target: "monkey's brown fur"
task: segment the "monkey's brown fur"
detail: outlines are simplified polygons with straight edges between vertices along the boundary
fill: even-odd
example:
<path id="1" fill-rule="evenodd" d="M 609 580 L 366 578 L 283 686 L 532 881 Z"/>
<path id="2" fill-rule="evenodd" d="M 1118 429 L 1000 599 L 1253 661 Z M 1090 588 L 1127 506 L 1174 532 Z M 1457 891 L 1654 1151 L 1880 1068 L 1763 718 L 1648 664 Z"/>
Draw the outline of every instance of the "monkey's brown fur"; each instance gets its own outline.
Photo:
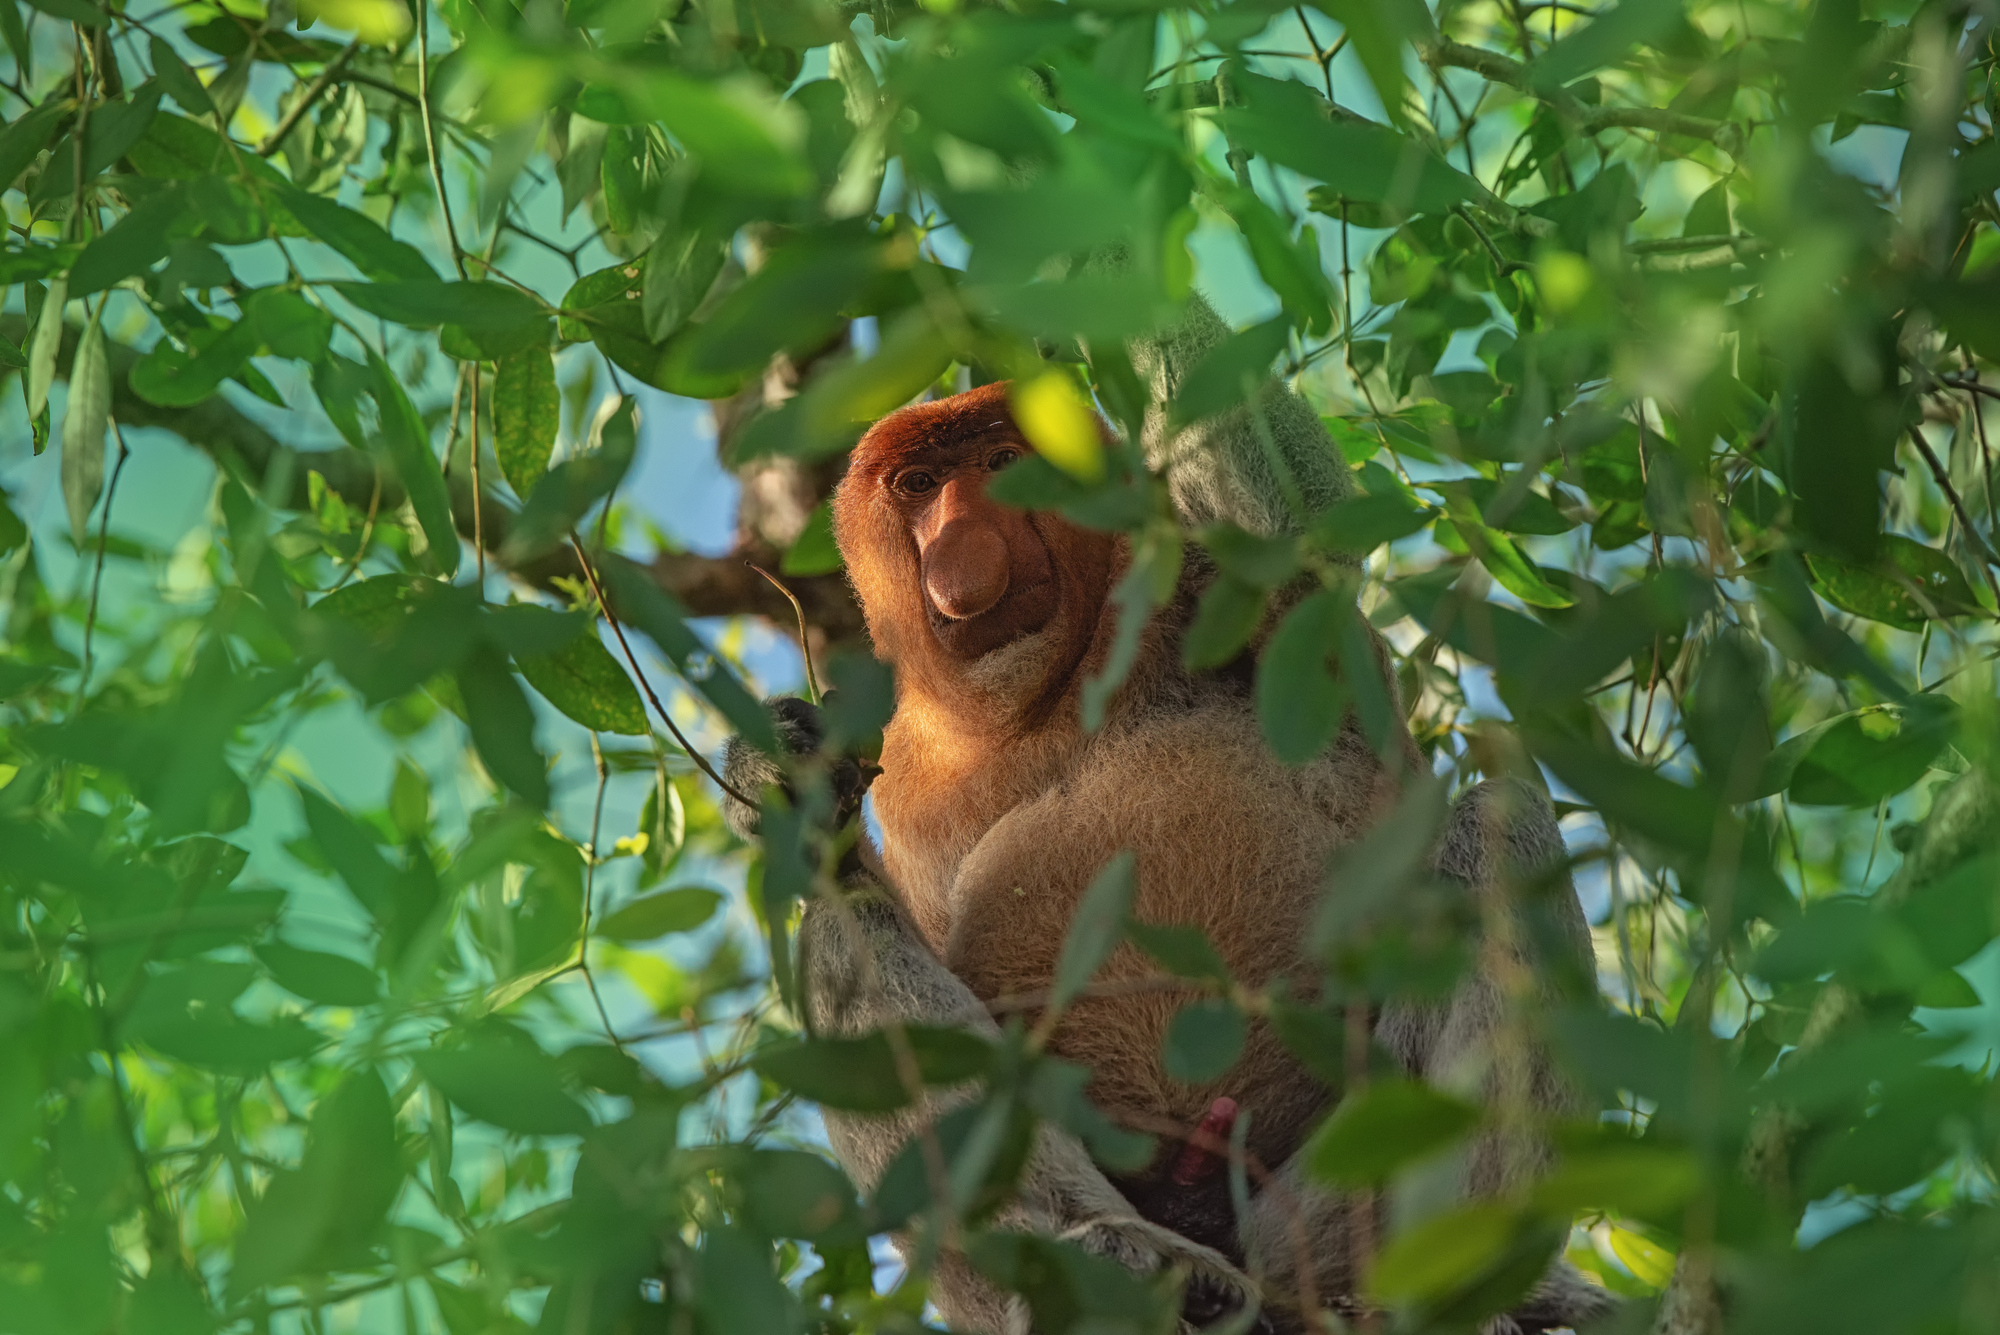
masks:
<path id="1" fill-rule="evenodd" d="M 951 490 L 952 469 L 977 469 L 984 452 L 1025 449 L 1001 384 L 893 413 L 866 434 L 834 499 L 835 532 L 880 657 L 894 665 L 898 694 L 873 792 L 889 899 L 868 891 L 858 921 L 815 903 L 800 934 L 814 1021 L 836 1032 L 858 1032 L 893 1018 L 992 1029 L 981 1003 L 1046 989 L 1080 896 L 1119 849 L 1137 853 L 1135 918 L 1202 928 L 1243 983 L 1312 983 L 1324 967 L 1304 952 L 1308 922 L 1322 899 L 1328 854 L 1381 822 L 1420 763 L 1406 733 L 1381 756 L 1351 718 L 1323 755 L 1292 769 L 1268 752 L 1250 698 L 1251 656 L 1214 673 L 1184 671 L 1179 641 L 1214 567 L 1192 549 L 1175 596 L 1147 628 L 1136 664 L 1092 735 L 1079 724 L 1081 691 L 1111 650 L 1117 614 L 1109 595 L 1130 557 L 1124 539 L 1082 529 L 1051 513 L 995 515 L 980 486 Z M 1053 1049 L 1093 1070 L 1092 1097 L 1116 1118 L 1193 1127 L 1224 1093 L 1251 1118 L 1249 1149 L 1289 1185 L 1256 1201 L 1251 1219 L 1210 1218 L 1184 1241 L 1130 1216 L 1066 1134 L 1046 1130 L 1008 1225 L 1062 1233 L 1133 1265 L 1175 1260 L 1221 1284 L 1242 1229 L 1290 1297 L 1301 1211 L 1321 1297 L 1351 1301 L 1356 1203 L 1314 1186 L 1293 1155 L 1334 1096 L 1260 1025 L 1232 1070 L 1205 1087 L 1178 1083 L 1161 1066 L 1162 1037 L 1186 996 L 1146 993 L 1084 1000 L 1057 1029 Z M 1259 403 L 1175 436 L 1156 411 L 1145 443 L 1187 520 L 1228 519 L 1265 534 L 1289 528 L 1282 490 L 1319 508 L 1352 486 L 1315 415 L 1282 386 L 1268 385 Z M 1414 1076 L 1493 1088 L 1491 1039 L 1505 1006 L 1484 972 L 1444 1006 L 1390 1005 L 1374 1035 Z M 1457 807 L 1443 837 L 1437 866 L 1480 889 L 1561 854 L 1560 834 L 1538 794 L 1486 784 Z M 1005 528 L 1007 545 L 1040 548 L 1012 566 L 1037 572 L 1019 604 L 973 597 L 970 615 L 945 615 L 930 590 L 970 587 L 955 569 L 939 585 L 926 550 L 997 551 L 964 536 L 981 523 Z M 891 1121 L 827 1115 L 835 1150 L 865 1187 L 940 1101 Z M 1198 298 L 1180 331 L 1134 353 L 1160 401 L 1170 401 L 1189 365 L 1221 338 L 1221 324 Z M 958 1263 L 940 1271 L 935 1296 L 948 1318 L 971 1329 L 1026 1331 L 1024 1314 Z M 1559 1268 L 1517 1318 L 1531 1330 L 1599 1311 L 1604 1297 Z M 1466 1189 L 1494 1190 L 1518 1175 L 1518 1155 L 1480 1147 L 1460 1175 Z M 953 646 L 985 617 L 1022 624 L 976 654 Z M 1097 977 L 1138 978 L 1158 971 L 1126 945 Z M 732 775 L 755 789 L 780 773 L 736 747 Z M 1572 891 L 1558 908 L 1571 948 L 1587 954 L 1587 934 Z M 1538 1058 L 1531 1096 L 1560 1108 L 1569 1096 Z M 1394 691 L 1380 642 L 1372 669 Z M 904 487 L 914 469 L 931 485 Z"/>
<path id="2" fill-rule="evenodd" d="M 868 432 L 834 501 L 835 529 L 879 652 L 895 666 L 899 693 L 873 792 L 886 873 L 939 958 L 984 1001 L 1046 989 L 1076 904 L 1097 873 L 1122 848 L 1137 852 L 1136 918 L 1204 929 L 1240 981 L 1258 987 L 1280 974 L 1303 982 L 1319 969 L 1301 952 L 1328 851 L 1363 834 L 1396 800 L 1397 779 L 1356 730 L 1348 729 L 1326 753 L 1296 770 L 1280 763 L 1264 744 L 1240 675 L 1185 673 L 1174 610 L 1154 621 L 1134 670 L 1095 736 L 1080 727 L 1079 693 L 1109 651 L 1118 612 L 1107 596 L 1126 559 L 1124 544 L 1047 514 L 1029 516 L 1056 561 L 1063 593 L 1050 638 L 991 687 L 941 651 L 926 627 L 915 549 L 883 486 L 890 468 L 958 445 L 968 437 L 1020 440 L 1002 383 L 894 413 Z M 1185 996 L 1157 993 L 1085 1000 L 1056 1033 L 1054 1050 L 1093 1069 L 1092 1097 L 1109 1111 L 1196 1125 L 1217 1095 L 1229 1095 L 1251 1115 L 1251 1148 L 1273 1164 L 1294 1150 L 1330 1094 L 1259 1024 L 1240 1062 L 1221 1080 L 1199 1087 L 1172 1080 L 1160 1064 L 1162 1037 Z M 1098 975 L 1106 981 L 1158 973 L 1128 946 Z"/>

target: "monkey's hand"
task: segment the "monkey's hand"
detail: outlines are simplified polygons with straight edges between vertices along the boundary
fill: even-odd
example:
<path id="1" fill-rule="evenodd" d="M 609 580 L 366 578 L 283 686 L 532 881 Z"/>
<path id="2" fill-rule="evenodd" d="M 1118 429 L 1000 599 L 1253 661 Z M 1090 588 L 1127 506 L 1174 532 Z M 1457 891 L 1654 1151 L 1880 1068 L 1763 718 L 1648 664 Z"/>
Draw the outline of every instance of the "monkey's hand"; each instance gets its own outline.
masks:
<path id="1" fill-rule="evenodd" d="M 804 699 L 780 696 L 766 702 L 782 752 L 774 757 L 739 736 L 732 736 L 725 746 L 723 776 L 729 787 L 747 798 L 760 799 L 767 789 L 775 789 L 793 803 L 799 798 L 794 776 L 801 761 L 820 754 L 826 733 L 820 707 Z M 874 770 L 851 756 L 829 757 L 826 776 L 831 786 L 834 805 L 833 828 L 842 828 L 858 814 Z M 725 791 L 722 799 L 723 815 L 730 829 L 746 842 L 758 838 L 760 810 Z"/>
<path id="2" fill-rule="evenodd" d="M 1165 1227 L 1130 1215 L 1092 1220 L 1068 1230 L 1061 1236 L 1086 1252 L 1117 1263 L 1141 1275 L 1176 1269 L 1184 1276 L 1181 1331 L 1197 1332 L 1225 1319 L 1260 1306 L 1254 1282 L 1224 1256 Z M 1245 1335 L 1265 1335 L 1271 1328 L 1261 1316 L 1246 1329 Z"/>

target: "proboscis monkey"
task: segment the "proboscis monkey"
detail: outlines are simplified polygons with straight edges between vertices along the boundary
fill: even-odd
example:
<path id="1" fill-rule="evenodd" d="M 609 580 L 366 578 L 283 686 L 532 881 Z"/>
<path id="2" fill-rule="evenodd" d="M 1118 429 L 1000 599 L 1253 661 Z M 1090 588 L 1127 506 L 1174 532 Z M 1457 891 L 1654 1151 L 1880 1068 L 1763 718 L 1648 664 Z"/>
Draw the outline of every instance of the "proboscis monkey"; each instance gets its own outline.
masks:
<path id="1" fill-rule="evenodd" d="M 1080 725 L 1080 691 L 1110 652 L 1118 612 L 1109 597 L 1130 556 L 1125 539 L 994 501 L 988 481 L 1032 449 L 1011 416 L 1004 383 L 896 411 L 867 432 L 834 499 L 835 532 L 879 657 L 894 667 L 897 697 L 872 795 L 881 841 L 842 909 L 811 904 L 800 932 L 811 1017 L 823 1033 L 865 1033 L 890 1020 L 997 1030 L 985 1003 L 1047 989 L 1073 912 L 1092 879 L 1120 849 L 1136 852 L 1135 919 L 1202 928 L 1243 984 L 1309 983 L 1325 974 L 1304 943 L 1325 886 L 1329 856 L 1389 815 L 1420 759 L 1405 730 L 1381 753 L 1353 716 L 1309 764 L 1285 766 L 1265 746 L 1250 696 L 1255 650 L 1215 672 L 1182 667 L 1181 637 L 1215 566 L 1191 549 L 1175 597 L 1149 624 L 1136 664 L 1094 733 Z M 1051 1050 L 1092 1069 L 1091 1098 L 1117 1121 L 1222 1129 L 1247 1116 L 1247 1149 L 1277 1177 L 1237 1221 L 1224 1174 L 1187 1172 L 1186 1148 L 1167 1140 L 1153 1169 L 1113 1182 L 1068 1134 L 1046 1128 L 1002 1225 L 1066 1236 L 1138 1269 L 1178 1263 L 1211 1297 L 1248 1253 L 1263 1259 L 1268 1329 L 1295 1329 L 1301 1212 L 1316 1294 L 1352 1308 L 1358 1238 L 1380 1239 L 1384 1207 L 1314 1185 L 1295 1153 L 1336 1098 L 1264 1025 L 1254 1023 L 1239 1062 L 1216 1082 L 1192 1087 L 1163 1070 L 1162 1037 L 1185 996 L 1158 991 L 1086 998 L 1056 1028 Z M 1144 443 L 1189 528 L 1228 521 L 1261 536 L 1284 533 L 1353 490 L 1348 471 L 1311 407 L 1280 383 L 1267 384 L 1253 404 L 1175 432 L 1166 415 L 1185 373 L 1228 332 L 1200 297 L 1171 337 L 1133 349 L 1155 401 Z M 1487 781 L 1459 798 L 1434 846 L 1432 867 L 1479 892 L 1561 862 L 1563 844 L 1547 801 L 1523 783 Z M 1413 1076 L 1494 1090 L 1492 1051 L 1505 1006 L 1489 960 L 1447 1003 L 1389 1003 L 1369 1013 L 1373 1039 Z M 948 1105 L 936 1101 L 892 1117 L 825 1114 L 833 1149 L 859 1185 L 869 1190 L 919 1125 Z M 1024 1309 L 947 1252 L 932 1293 L 955 1328 L 1025 1332 Z M 1489 1331 L 1566 1326 L 1608 1308 L 1609 1296 L 1560 1263 L 1517 1310 Z M 1464 1156 L 1460 1189 L 1493 1192 L 1524 1169 L 1491 1137 Z M 1550 900 L 1567 948 L 1588 959 L 1588 928 L 1565 875 Z M 754 793 L 784 777 L 771 760 L 732 744 L 731 785 Z M 1528 1055 L 1527 1096 L 1546 1109 L 1567 1108 L 1571 1097 L 1540 1055 Z M 784 701 L 781 732 L 802 752 L 819 744 L 811 706 Z M 1155 972 L 1127 945 L 1099 972 L 1099 981 Z M 731 801 L 731 819 L 748 837 L 757 814 Z M 1369 669 L 1394 689 L 1381 653 Z M 1538 971 L 1515 940 L 1508 958 Z"/>

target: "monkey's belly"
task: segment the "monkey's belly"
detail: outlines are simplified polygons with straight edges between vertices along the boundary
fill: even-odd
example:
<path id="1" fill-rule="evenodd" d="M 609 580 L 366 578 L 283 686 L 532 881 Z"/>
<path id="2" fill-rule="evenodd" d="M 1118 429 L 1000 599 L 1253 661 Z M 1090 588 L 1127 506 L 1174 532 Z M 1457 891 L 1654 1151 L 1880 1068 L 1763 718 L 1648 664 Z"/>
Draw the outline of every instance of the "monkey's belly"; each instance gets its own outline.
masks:
<path id="1" fill-rule="evenodd" d="M 1063 783 L 995 823 L 962 864 L 952 889 L 946 962 L 983 1000 L 1039 992 L 1049 985 L 1074 910 L 1098 870 L 1122 848 L 1138 857 L 1133 914 L 1144 922 L 1198 927 L 1215 944 L 1238 981 L 1255 988 L 1282 974 L 1298 988 L 1313 986 L 1322 970 L 1302 953 L 1303 937 L 1316 901 L 1326 853 L 1366 828 L 1385 801 L 1379 765 L 1338 754 L 1295 770 L 1272 760 L 1244 707 L 1226 705 L 1171 717 L 1095 742 Z M 1159 977 L 1161 970 L 1127 944 L 1095 976 L 1096 995 L 1080 1000 L 1056 1031 L 1052 1050 L 1092 1069 L 1091 1096 L 1107 1113 L 1139 1129 L 1168 1133 L 1197 1125 L 1217 1097 L 1233 1098 L 1250 1121 L 1249 1146 L 1271 1168 L 1295 1150 L 1330 1096 L 1261 1022 L 1253 1022 L 1240 1060 L 1216 1080 L 1194 1085 L 1169 1076 L 1161 1060 L 1162 1043 L 1175 1014 L 1191 998 L 1186 991 L 1143 990 L 1117 996 L 1117 984 Z"/>

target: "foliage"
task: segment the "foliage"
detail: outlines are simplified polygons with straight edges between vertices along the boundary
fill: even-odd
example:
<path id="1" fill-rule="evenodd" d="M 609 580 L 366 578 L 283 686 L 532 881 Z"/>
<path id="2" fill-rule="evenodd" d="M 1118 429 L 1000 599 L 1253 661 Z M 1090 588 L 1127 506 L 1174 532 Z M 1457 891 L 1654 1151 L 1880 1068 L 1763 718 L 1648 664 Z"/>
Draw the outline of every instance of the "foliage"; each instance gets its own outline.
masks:
<path id="1" fill-rule="evenodd" d="M 819 1041 L 796 1032 L 788 925 L 819 879 L 809 820 L 780 821 L 768 855 L 734 847 L 690 758 L 725 728 L 770 737 L 722 634 L 693 607 L 697 557 L 642 552 L 629 495 L 639 388 L 729 403 L 728 464 L 810 478 L 875 416 L 931 388 L 1009 376 L 1042 457 L 1007 474 L 1010 496 L 1131 537 L 1119 608 L 1134 631 L 1171 588 L 1191 537 L 1220 565 L 1186 648 L 1196 665 L 1230 661 L 1295 580 L 1258 670 L 1259 714 L 1280 756 L 1314 754 L 1350 710 L 1385 744 L 1395 702 L 1369 687 L 1361 613 L 1393 641 L 1411 724 L 1441 774 L 1545 774 L 1558 784 L 1613 1003 L 1513 1001 L 1617 1116 L 1556 1128 L 1557 1171 L 1528 1194 L 1404 1222 L 1370 1270 L 1401 1329 L 1464 1329 L 1517 1294 L 1556 1240 L 1613 1288 L 1650 1302 L 1682 1262 L 1663 1320 L 1671 1330 L 1992 1330 L 1994 1091 L 1977 1024 L 1995 930 L 1994 503 L 1983 372 L 2000 358 L 2000 96 L 1991 8 L 1953 3 L 1205 3 L 756 0 L 452 0 L 412 16 L 399 0 L 192 0 L 140 14 L 94 0 L 4 0 L 0 371 L 20 384 L 4 465 L 53 451 L 62 522 L 0 503 L 0 894 L 0 1331 L 915 1329 L 929 1251 L 905 1275 L 877 1274 L 869 1240 L 907 1223 L 931 1240 L 961 1214 L 976 1264 L 1031 1299 L 1047 1331 L 1168 1329 L 1163 1295 L 1058 1244 L 978 1231 L 1042 1117 L 1127 1165 L 1148 1145 L 1095 1113 L 1031 1028 Z M 1192 1079 L 1228 1068 L 1254 1015 L 1332 1079 L 1368 1065 L 1340 1048 L 1348 1005 L 1451 983 L 1473 907 L 1416 874 L 1436 795 L 1417 790 L 1393 830 L 1343 854 L 1344 898 L 1318 926 L 1327 984 L 1314 1002 L 1238 986 L 1199 934 L 1124 922 L 1129 865 L 1108 868 L 1062 958 L 1068 998 L 1126 934 L 1193 993 L 1165 1056 Z M 1189 375 L 1175 421 L 1230 411 L 1273 368 L 1316 400 L 1360 487 L 1289 539 L 1181 531 L 1131 446 L 1100 447 L 1078 387 L 1135 438 L 1150 406 L 1124 347 L 1171 322 L 1198 278 L 1243 326 Z M 1435 1090 L 1378 1079 L 1317 1134 L 1312 1162 L 1332 1182 L 1415 1181 L 1487 1117 Z M 982 1090 L 938 1129 L 951 1190 L 936 1192 L 914 1151 L 864 1200 L 819 1151 L 799 1097 L 849 1109 L 901 1107 L 918 1079 Z M 207 516 L 170 552 L 127 537 L 126 466 L 172 433 L 214 460 Z M 881 726 L 881 685 L 848 658 L 837 730 L 851 745 Z M 292 739 L 332 727 L 366 781 L 324 781 Z M 832 567 L 823 510 L 778 544 L 804 581 Z M 694 882 L 748 865 L 731 905 Z"/>

